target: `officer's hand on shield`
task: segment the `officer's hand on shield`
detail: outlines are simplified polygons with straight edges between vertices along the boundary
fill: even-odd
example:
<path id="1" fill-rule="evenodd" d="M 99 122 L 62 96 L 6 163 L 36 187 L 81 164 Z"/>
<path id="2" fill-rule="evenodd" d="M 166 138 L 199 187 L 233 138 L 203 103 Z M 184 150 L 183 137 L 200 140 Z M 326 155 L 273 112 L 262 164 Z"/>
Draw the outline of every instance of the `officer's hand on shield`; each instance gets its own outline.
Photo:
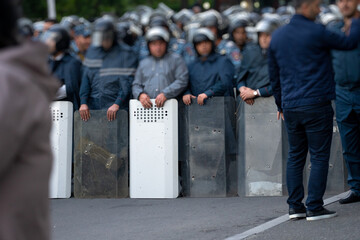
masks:
<path id="1" fill-rule="evenodd" d="M 254 95 L 255 90 L 254 90 L 250 88 L 244 87 L 240 92 L 240 97 L 245 101 L 249 99 L 251 99 L 255 98 L 256 95 Z"/>
<path id="2" fill-rule="evenodd" d="M 204 105 L 204 100 L 208 98 L 208 96 L 204 93 L 200 94 L 199 94 L 197 98 L 197 101 L 199 105 Z"/>
<path id="3" fill-rule="evenodd" d="M 90 112 L 88 106 L 85 104 L 81 104 L 80 109 L 79 107 L 79 112 L 82 120 L 84 121 L 88 121 L 90 118 Z"/>
<path id="4" fill-rule="evenodd" d="M 191 103 L 191 99 L 193 98 L 197 98 L 193 95 L 191 94 L 187 94 L 182 97 L 184 98 L 182 98 L 185 105 L 190 105 Z"/>
<path id="5" fill-rule="evenodd" d="M 112 121 L 116 119 L 116 114 L 119 109 L 119 105 L 115 104 L 112 105 L 112 106 L 108 108 L 107 113 L 107 117 L 109 121 Z"/>
<path id="6" fill-rule="evenodd" d="M 163 107 L 165 102 L 167 99 L 164 94 L 165 93 L 162 93 L 158 94 L 155 100 L 155 103 L 158 108 Z"/>
<path id="7" fill-rule="evenodd" d="M 152 103 L 149 96 L 145 93 L 141 93 L 140 97 L 139 95 L 139 100 L 144 108 L 150 108 L 152 107 Z"/>
<path id="8" fill-rule="evenodd" d="M 250 105 L 253 105 L 255 101 L 254 99 L 249 99 L 245 100 L 245 104 L 246 103 Z"/>

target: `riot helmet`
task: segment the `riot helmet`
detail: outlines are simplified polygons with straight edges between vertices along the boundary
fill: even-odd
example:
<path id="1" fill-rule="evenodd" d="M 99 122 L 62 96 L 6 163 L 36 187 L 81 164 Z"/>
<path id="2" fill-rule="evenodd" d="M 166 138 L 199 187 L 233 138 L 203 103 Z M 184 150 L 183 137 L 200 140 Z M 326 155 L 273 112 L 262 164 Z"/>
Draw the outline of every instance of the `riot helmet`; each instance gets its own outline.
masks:
<path id="1" fill-rule="evenodd" d="M 39 38 L 42 34 L 44 31 L 44 23 L 45 25 L 44 21 L 38 21 L 33 23 L 34 33 L 34 37 Z"/>
<path id="2" fill-rule="evenodd" d="M 68 50 L 70 46 L 70 39 L 71 41 L 70 34 L 67 28 L 64 27 L 59 24 L 55 24 L 47 31 L 42 35 L 41 40 L 48 45 L 50 53 L 51 54 L 55 55 L 56 53 L 63 52 Z"/>
<path id="3" fill-rule="evenodd" d="M 206 17 L 202 20 L 201 24 L 203 28 L 204 27 L 208 27 L 206 28 L 214 27 L 218 28 L 219 26 L 218 18 L 214 15 L 210 15 Z"/>
<path id="4" fill-rule="evenodd" d="M 266 54 L 266 50 L 269 47 L 272 33 L 279 27 L 279 24 L 276 20 L 272 19 L 263 19 L 257 24 L 255 28 L 258 35 L 258 42 L 260 46 L 263 50 L 263 54 Z"/>
<path id="5" fill-rule="evenodd" d="M 329 12 L 330 13 L 320 13 L 319 15 L 320 21 L 322 24 L 328 26 L 326 25 L 331 25 L 342 20 L 343 19 L 339 18 L 334 14 Z"/>
<path id="6" fill-rule="evenodd" d="M 193 39 L 192 41 L 194 46 L 195 52 L 198 54 L 196 55 L 200 55 L 196 47 L 196 45 L 202 42 L 211 42 L 212 46 L 211 52 L 214 52 L 215 50 L 215 36 L 212 31 L 207 28 L 200 28 L 196 30 L 195 31 L 193 35 Z"/>
<path id="7" fill-rule="evenodd" d="M 80 19 L 79 17 L 75 15 L 73 15 L 69 16 L 63 17 L 61 21 L 60 22 L 61 25 L 71 30 L 72 29 L 76 26 L 81 24 Z"/>
<path id="8" fill-rule="evenodd" d="M 75 36 L 82 36 L 86 38 L 86 37 L 90 37 L 92 33 L 91 29 L 89 28 L 91 27 L 89 27 L 84 24 L 81 24 L 79 25 L 74 28 Z"/>
<path id="9" fill-rule="evenodd" d="M 201 27 L 205 27 L 210 29 L 214 34 L 216 37 L 217 38 L 221 38 L 221 36 L 223 32 L 226 28 L 227 27 L 227 23 L 226 18 L 225 18 L 217 11 L 212 9 L 205 12 L 198 14 L 198 16 L 201 20 Z"/>
<path id="10" fill-rule="evenodd" d="M 235 29 L 240 28 L 246 28 L 248 25 L 248 21 L 244 19 L 240 19 L 242 18 L 238 19 L 237 19 L 231 22 L 229 27 L 228 32 L 230 35 L 231 38 L 232 36 L 232 34 Z"/>
<path id="11" fill-rule="evenodd" d="M 270 13 L 275 13 L 275 9 L 272 7 L 265 7 L 261 9 L 261 14 Z"/>
<path id="12" fill-rule="evenodd" d="M 153 27 L 148 30 L 145 36 L 147 43 L 158 40 L 162 40 L 166 42 L 167 43 L 169 43 L 170 39 L 170 37 L 169 33 L 166 28 L 160 27 Z"/>
<path id="13" fill-rule="evenodd" d="M 182 10 L 175 14 L 174 14 L 173 18 L 175 22 L 180 23 L 184 26 L 190 22 L 194 14 L 188 9 L 182 9 Z"/>
<path id="14" fill-rule="evenodd" d="M 295 8 L 291 6 L 283 6 L 279 7 L 276 11 L 277 14 L 281 16 L 284 15 L 294 15 L 295 13 Z"/>
<path id="15" fill-rule="evenodd" d="M 133 46 L 135 43 L 138 37 L 142 35 L 142 31 L 140 27 L 136 26 L 133 22 L 128 21 L 126 22 L 121 22 L 116 25 L 117 32 L 118 38 L 119 41 L 123 41 L 125 43 L 130 46 Z"/>
<path id="16" fill-rule="evenodd" d="M 134 24 L 139 24 L 140 22 L 140 17 L 135 11 L 132 11 L 124 13 L 122 17 L 118 20 L 123 21 L 130 21 L 136 23 Z"/>
<path id="17" fill-rule="evenodd" d="M 214 35 L 209 29 L 205 28 L 200 28 L 196 30 L 193 35 L 193 43 L 194 45 L 201 42 L 206 41 L 215 42 L 215 37 Z"/>
<path id="18" fill-rule="evenodd" d="M 93 30 L 92 39 L 92 45 L 96 47 L 102 47 L 106 50 L 110 49 L 116 42 L 117 40 L 116 32 L 114 24 L 111 21 L 101 18 L 95 22 L 94 32 Z"/>
<path id="19" fill-rule="evenodd" d="M 168 49 L 170 38 L 169 33 L 166 28 L 160 27 L 153 27 L 147 31 L 146 36 L 145 36 L 150 54 L 154 57 L 157 58 L 162 58 L 166 53 Z"/>
<path id="20" fill-rule="evenodd" d="M 257 13 L 255 12 L 251 12 L 249 15 L 249 20 L 252 26 L 254 26 L 261 20 L 261 16 Z"/>
<path id="21" fill-rule="evenodd" d="M 161 27 L 168 28 L 168 24 L 167 20 L 165 16 L 157 15 L 150 17 L 149 27 L 151 28 L 156 27 Z"/>
<path id="22" fill-rule="evenodd" d="M 18 23 L 18 27 L 19 33 L 21 38 L 25 39 L 30 38 L 33 36 L 34 32 L 33 24 L 31 20 L 27 18 L 20 18 L 17 23 Z"/>
<path id="23" fill-rule="evenodd" d="M 267 33 L 271 35 L 279 26 L 279 25 L 276 21 L 269 19 L 263 19 L 257 23 L 255 28 L 257 33 L 264 32 L 262 33 Z"/>
<path id="24" fill-rule="evenodd" d="M 228 31 L 229 35 L 229 39 L 231 40 L 241 49 L 243 48 L 248 40 L 246 29 L 248 25 L 248 21 L 246 19 L 242 18 L 237 18 L 239 19 L 234 19 L 234 21 L 230 23 L 230 26 Z"/>

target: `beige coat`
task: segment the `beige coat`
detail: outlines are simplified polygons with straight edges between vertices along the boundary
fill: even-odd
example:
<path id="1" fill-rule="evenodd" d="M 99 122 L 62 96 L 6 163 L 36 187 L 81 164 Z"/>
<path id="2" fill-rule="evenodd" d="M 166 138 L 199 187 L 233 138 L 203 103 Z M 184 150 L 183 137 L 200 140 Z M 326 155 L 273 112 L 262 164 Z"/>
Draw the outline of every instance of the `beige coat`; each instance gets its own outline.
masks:
<path id="1" fill-rule="evenodd" d="M 0 50 L 0 240 L 13 240 L 34 239 L 38 240 L 49 239 L 50 232 L 48 202 L 48 183 L 52 160 L 52 155 L 49 140 L 49 134 L 51 126 L 51 120 L 49 105 L 58 88 L 58 83 L 50 76 L 47 66 L 47 52 L 45 46 L 39 43 L 27 43 L 18 47 L 5 48 Z"/>

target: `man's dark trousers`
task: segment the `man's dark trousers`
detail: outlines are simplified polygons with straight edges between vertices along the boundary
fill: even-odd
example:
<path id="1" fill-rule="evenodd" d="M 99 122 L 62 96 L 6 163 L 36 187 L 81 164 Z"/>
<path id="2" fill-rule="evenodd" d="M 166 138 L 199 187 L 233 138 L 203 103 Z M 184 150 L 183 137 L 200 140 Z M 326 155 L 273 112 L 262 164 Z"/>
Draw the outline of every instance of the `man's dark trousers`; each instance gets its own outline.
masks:
<path id="1" fill-rule="evenodd" d="M 360 197 L 360 89 L 354 90 L 347 90 L 336 85 L 336 118 L 338 125 L 340 133 L 344 158 L 347 166 L 348 174 L 348 183 L 352 191 Z"/>
<path id="2" fill-rule="evenodd" d="M 323 197 L 326 187 L 329 162 L 330 152 L 333 130 L 333 117 L 334 113 L 330 101 L 320 105 L 309 106 L 283 110 L 289 143 L 289 154 L 287 162 L 287 174 L 286 178 L 289 195 L 287 202 L 290 208 L 300 209 L 304 208 L 302 201 L 304 197 L 303 176 L 303 171 L 305 164 L 308 151 L 310 152 L 311 169 L 308 187 L 308 197 L 306 201 L 306 206 L 309 211 L 318 211 L 323 209 Z"/>

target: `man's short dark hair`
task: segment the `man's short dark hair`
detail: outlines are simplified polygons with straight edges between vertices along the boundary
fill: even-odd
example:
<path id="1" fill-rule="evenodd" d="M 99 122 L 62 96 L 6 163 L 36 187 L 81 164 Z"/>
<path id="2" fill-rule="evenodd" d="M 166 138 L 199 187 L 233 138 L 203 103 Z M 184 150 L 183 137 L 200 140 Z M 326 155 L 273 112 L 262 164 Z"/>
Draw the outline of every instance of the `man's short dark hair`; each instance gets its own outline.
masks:
<path id="1" fill-rule="evenodd" d="M 315 0 L 294 0 L 293 2 L 295 10 L 296 9 L 300 8 L 303 3 L 310 3 L 314 1 Z"/>
<path id="2" fill-rule="evenodd" d="M 0 49 L 5 47 L 12 46 L 17 44 L 17 33 L 18 35 L 17 26 L 17 21 L 20 17 L 22 12 L 19 0 L 0 0 Z"/>

